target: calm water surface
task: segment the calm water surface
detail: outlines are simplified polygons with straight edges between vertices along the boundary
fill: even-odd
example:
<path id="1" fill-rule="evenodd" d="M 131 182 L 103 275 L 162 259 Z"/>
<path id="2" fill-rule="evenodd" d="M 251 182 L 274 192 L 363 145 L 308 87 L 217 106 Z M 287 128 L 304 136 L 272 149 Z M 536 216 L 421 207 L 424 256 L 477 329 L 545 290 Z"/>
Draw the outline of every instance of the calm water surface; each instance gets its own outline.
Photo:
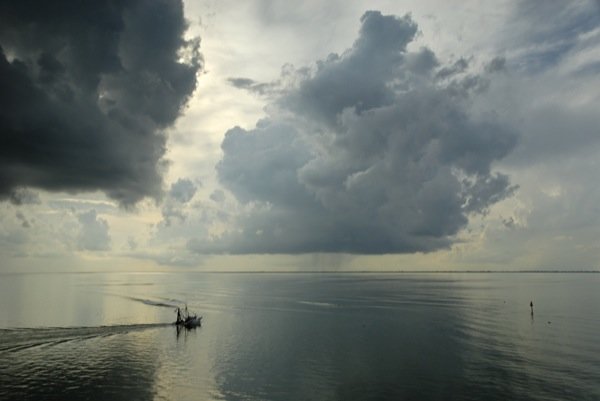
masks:
<path id="1" fill-rule="evenodd" d="M 600 274 L 219 274 L 197 273 L 90 273 L 86 274 L 0 274 L 0 399 L 139 400 L 564 400 L 600 400 Z M 169 322 L 175 320 L 174 307 L 185 303 L 205 317 L 203 326 L 195 330 L 178 332 Z M 529 300 L 534 299 L 535 315 L 530 315 Z"/>

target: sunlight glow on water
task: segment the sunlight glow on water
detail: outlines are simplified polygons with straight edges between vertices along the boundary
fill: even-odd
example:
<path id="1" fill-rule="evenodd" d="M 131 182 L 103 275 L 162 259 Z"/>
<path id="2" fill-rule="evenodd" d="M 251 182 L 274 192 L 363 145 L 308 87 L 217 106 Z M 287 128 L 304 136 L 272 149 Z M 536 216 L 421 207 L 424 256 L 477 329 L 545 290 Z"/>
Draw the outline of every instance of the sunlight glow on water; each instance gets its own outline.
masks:
<path id="1" fill-rule="evenodd" d="M 450 399 L 525 400 L 600 399 L 600 345 L 596 339 L 600 328 L 600 275 L 592 274 L 223 274 L 192 273 L 148 274 L 6 274 L 0 276 L 0 399 L 108 399 L 289 400 Z M 204 316 L 203 328 L 178 332 L 172 324 L 174 306 L 184 303 Z M 535 315 L 529 313 L 529 299 L 535 302 Z"/>

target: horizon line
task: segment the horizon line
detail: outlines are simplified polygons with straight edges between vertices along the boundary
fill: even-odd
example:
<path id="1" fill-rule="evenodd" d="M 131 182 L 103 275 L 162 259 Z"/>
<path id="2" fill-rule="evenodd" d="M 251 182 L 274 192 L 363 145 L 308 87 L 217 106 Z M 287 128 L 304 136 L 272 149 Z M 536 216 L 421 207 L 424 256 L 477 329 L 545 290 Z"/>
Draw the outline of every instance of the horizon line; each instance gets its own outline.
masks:
<path id="1" fill-rule="evenodd" d="M 65 274 L 69 273 L 82 274 L 121 273 L 196 273 L 219 274 L 442 274 L 446 273 L 491 274 L 541 274 L 545 273 L 554 274 L 564 274 L 568 273 L 585 274 L 599 274 L 600 270 L 585 270 L 581 269 L 575 270 L 546 270 L 536 269 L 514 270 L 498 270 L 494 269 L 486 270 L 481 269 L 471 270 L 197 270 L 180 268 L 169 270 L 101 270 L 87 271 L 83 270 L 61 271 L 0 271 L 0 274 Z"/>

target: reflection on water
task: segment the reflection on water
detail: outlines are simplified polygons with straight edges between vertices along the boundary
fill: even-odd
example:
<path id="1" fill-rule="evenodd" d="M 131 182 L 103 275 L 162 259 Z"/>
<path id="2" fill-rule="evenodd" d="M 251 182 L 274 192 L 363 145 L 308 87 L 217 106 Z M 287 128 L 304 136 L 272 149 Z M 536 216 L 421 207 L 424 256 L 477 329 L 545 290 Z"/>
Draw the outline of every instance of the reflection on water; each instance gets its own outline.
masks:
<path id="1" fill-rule="evenodd" d="M 450 400 L 454 399 L 523 400 L 600 399 L 600 346 L 595 338 L 600 327 L 599 275 L 515 275 L 467 274 L 405 275 L 211 274 L 189 273 L 159 274 L 122 274 L 1 275 L 0 287 L 0 400 L 45 399 L 334 400 Z M 179 331 L 170 322 L 174 320 L 173 307 L 186 302 L 193 311 L 204 315 L 203 326 L 193 331 Z M 528 304 L 533 297 L 536 306 L 535 320 Z"/>

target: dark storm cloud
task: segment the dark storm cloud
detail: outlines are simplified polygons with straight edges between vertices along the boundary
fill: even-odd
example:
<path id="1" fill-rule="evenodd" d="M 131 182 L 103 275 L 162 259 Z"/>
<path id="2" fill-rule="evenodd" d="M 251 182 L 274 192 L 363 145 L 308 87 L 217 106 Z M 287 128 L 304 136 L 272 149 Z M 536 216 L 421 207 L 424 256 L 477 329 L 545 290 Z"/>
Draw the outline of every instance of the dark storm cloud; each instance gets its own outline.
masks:
<path id="1" fill-rule="evenodd" d="M 197 40 L 187 41 L 182 38 L 186 28 L 181 1 L 83 1 L 39 2 L 18 0 L 1 2 L 0 11 L 0 199 L 12 198 L 19 187 L 35 187 L 53 191 L 79 192 L 100 190 L 124 205 L 133 204 L 145 196 L 159 197 L 161 193 L 165 135 L 162 130 L 175 121 L 196 85 L 196 74 L 201 67 Z"/>
<path id="2" fill-rule="evenodd" d="M 460 229 L 466 226 L 469 214 L 486 212 L 491 205 L 511 195 L 514 190 L 506 176 L 492 171 L 492 163 L 506 156 L 516 144 L 517 135 L 491 119 L 474 118 L 469 111 L 470 101 L 485 88 L 487 77 L 467 73 L 465 62 L 443 67 L 429 48 L 410 53 L 405 49 L 417 33 L 417 24 L 408 16 L 398 18 L 371 11 L 363 14 L 359 37 L 343 55 L 333 54 L 317 63 L 313 70 L 300 69 L 297 82 L 269 106 L 270 116 L 249 131 L 236 126 L 228 131 L 222 144 L 224 156 L 217 168 L 219 180 L 246 208 L 246 213 L 239 218 L 239 226 L 214 241 L 190 241 L 189 248 L 199 252 L 269 253 L 341 252 L 370 254 L 377 253 L 426 252 L 449 246 Z M 437 76 L 445 69 L 454 71 L 441 80 Z"/>

